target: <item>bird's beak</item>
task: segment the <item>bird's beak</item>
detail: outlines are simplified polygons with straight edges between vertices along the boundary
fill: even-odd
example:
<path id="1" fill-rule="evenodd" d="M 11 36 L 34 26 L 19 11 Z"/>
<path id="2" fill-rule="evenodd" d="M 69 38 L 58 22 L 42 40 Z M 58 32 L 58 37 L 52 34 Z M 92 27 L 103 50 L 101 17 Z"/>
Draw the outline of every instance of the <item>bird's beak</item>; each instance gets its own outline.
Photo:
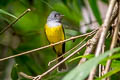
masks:
<path id="1" fill-rule="evenodd" d="M 60 19 L 62 19 L 64 16 L 65 15 L 60 15 Z"/>
<path id="2" fill-rule="evenodd" d="M 64 17 L 64 15 L 59 15 L 62 17 Z"/>

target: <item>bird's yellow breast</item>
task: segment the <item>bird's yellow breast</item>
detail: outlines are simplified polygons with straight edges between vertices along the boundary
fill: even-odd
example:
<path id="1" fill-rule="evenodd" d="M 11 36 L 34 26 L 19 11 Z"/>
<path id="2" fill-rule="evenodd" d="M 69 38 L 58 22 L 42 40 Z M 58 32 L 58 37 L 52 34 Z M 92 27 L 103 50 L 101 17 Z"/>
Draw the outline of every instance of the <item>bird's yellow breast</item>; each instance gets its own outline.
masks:
<path id="1" fill-rule="evenodd" d="M 61 25 L 54 27 L 49 27 L 46 23 L 45 27 L 45 31 L 47 38 L 50 43 L 55 43 L 61 41 L 65 39 L 64 33 L 62 25 Z M 61 44 L 59 44 L 55 46 L 54 47 L 56 51 L 58 54 L 62 54 L 63 50 L 62 52 L 63 44 L 62 42 Z"/>
<path id="2" fill-rule="evenodd" d="M 53 43 L 64 40 L 64 32 L 62 26 L 63 25 L 61 25 L 54 27 L 49 27 L 46 23 L 45 28 L 45 32 L 48 39 L 50 43 Z"/>

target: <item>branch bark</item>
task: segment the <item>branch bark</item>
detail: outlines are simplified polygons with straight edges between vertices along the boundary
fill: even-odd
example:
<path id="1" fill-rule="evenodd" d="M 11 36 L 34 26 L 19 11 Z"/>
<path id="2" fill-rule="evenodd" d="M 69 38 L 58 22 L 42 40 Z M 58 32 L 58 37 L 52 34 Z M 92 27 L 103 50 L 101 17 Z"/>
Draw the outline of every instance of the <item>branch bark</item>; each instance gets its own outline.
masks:
<path id="1" fill-rule="evenodd" d="M 44 49 L 50 47 L 54 46 L 61 43 L 65 43 L 65 42 L 79 38 L 85 36 L 90 35 L 95 31 L 99 29 L 97 29 L 93 31 L 85 34 L 72 37 L 62 41 L 60 41 L 56 43 L 48 45 L 38 48 L 24 52 L 14 55 L 0 59 L 0 62 L 6 60 L 16 57 L 30 53 Z"/>
<path id="2" fill-rule="evenodd" d="M 88 37 L 94 35 L 92 34 L 87 36 L 83 39 L 83 40 L 74 47 L 59 57 L 57 57 L 57 58 L 53 60 L 48 63 L 48 66 L 50 66 L 50 64 L 56 61 L 62 57 L 63 57 L 67 54 L 71 52 L 80 46 Z"/>
<path id="3" fill-rule="evenodd" d="M 87 43 L 87 47 L 84 54 L 83 53 L 84 57 L 86 55 L 90 55 L 88 54 L 92 53 L 93 49 L 94 51 L 95 46 L 97 43 L 101 33 L 102 28 L 99 28 L 99 29 L 92 39 L 90 39 Z M 86 58 L 82 58 L 79 63 L 80 64 L 86 61 Z"/>
<path id="4" fill-rule="evenodd" d="M 19 76 L 20 75 L 25 78 L 29 79 L 33 79 L 33 76 L 30 76 L 22 72 L 19 72 Z"/>
<path id="5" fill-rule="evenodd" d="M 0 35 L 6 31 L 14 24 L 21 18 L 26 14 L 32 10 L 30 9 L 25 10 L 16 20 L 15 20 L 6 27 L 0 32 Z"/>
<path id="6" fill-rule="evenodd" d="M 37 76 L 32 79 L 34 80 L 39 80 L 47 74 L 54 70 L 55 69 L 61 64 L 67 60 L 71 57 L 78 52 L 87 45 L 85 44 L 87 43 L 84 44 L 79 48 L 75 51 L 65 58 L 60 62 L 58 63 L 47 71 L 42 74 Z"/>
<path id="7" fill-rule="evenodd" d="M 117 0 L 111 0 L 108 10 L 106 16 L 105 20 L 102 26 L 103 26 L 102 29 L 103 27 L 101 35 L 100 34 L 100 38 L 96 49 L 95 55 L 96 57 L 99 56 L 100 53 L 105 39 L 106 37 L 106 35 L 110 27 L 110 20 L 112 15 L 112 11 L 113 11 L 116 1 Z M 95 75 L 96 69 L 95 67 L 91 72 L 88 78 L 88 80 L 93 80 Z"/>
<path id="8" fill-rule="evenodd" d="M 119 14 L 117 19 L 117 23 L 114 29 L 114 33 L 112 39 L 111 45 L 110 48 L 111 50 L 115 47 L 117 43 L 118 35 L 120 24 L 120 4 L 118 4 L 119 6 L 118 10 L 119 8 Z M 105 70 L 104 73 L 105 75 L 110 69 L 110 68 L 112 60 L 110 59 L 109 59 L 106 64 Z M 103 80 L 108 80 L 110 78 L 106 78 Z M 109 56 L 113 56 L 111 55 L 113 54 L 109 55 Z"/>

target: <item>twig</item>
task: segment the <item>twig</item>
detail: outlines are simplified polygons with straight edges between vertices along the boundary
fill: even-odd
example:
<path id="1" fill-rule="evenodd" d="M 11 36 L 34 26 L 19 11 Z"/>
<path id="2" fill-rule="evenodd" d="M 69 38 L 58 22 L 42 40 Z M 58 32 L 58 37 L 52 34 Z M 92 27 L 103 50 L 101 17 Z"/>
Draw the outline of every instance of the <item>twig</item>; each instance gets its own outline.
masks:
<path id="1" fill-rule="evenodd" d="M 106 35 L 109 29 L 110 25 L 110 21 L 112 14 L 112 12 L 114 8 L 116 1 L 117 0 L 111 0 L 108 10 L 106 16 L 104 23 L 102 26 L 103 26 L 103 29 L 101 34 L 100 37 L 96 50 L 95 55 L 96 57 L 99 56 L 99 55 L 101 51 L 102 46 L 106 37 Z M 88 78 L 88 80 L 93 80 L 94 76 L 95 76 L 96 68 L 94 68 L 91 72 Z"/>
<path id="2" fill-rule="evenodd" d="M 104 67 L 104 66 L 100 64 L 99 63 L 98 69 L 99 67 L 99 76 L 100 78 L 103 74 L 102 71 L 103 73 Z M 102 48 L 102 55 L 104 53 L 105 49 L 105 45 L 103 45 Z M 104 43 L 103 42 L 103 44 L 104 44 Z"/>
<path id="3" fill-rule="evenodd" d="M 33 76 L 30 76 L 22 72 L 19 72 L 19 76 L 20 75 L 25 78 L 29 79 L 33 79 Z"/>
<path id="4" fill-rule="evenodd" d="M 102 29 L 100 27 L 99 29 L 92 39 L 90 39 L 87 43 L 87 47 L 84 54 L 82 55 L 87 55 L 91 53 L 92 53 L 92 52 L 95 47 L 95 46 L 97 43 L 100 36 L 101 32 Z M 86 58 L 82 58 L 79 63 L 80 64 L 86 61 Z"/>
<path id="5" fill-rule="evenodd" d="M 88 37 L 87 35 L 81 42 L 71 49 L 59 57 L 57 57 L 57 58 L 53 60 L 48 63 L 48 66 L 50 66 L 50 64 L 56 61 L 62 57 L 69 53 L 73 50 L 75 49 L 83 43 L 83 41 L 85 41 Z"/>
<path id="6" fill-rule="evenodd" d="M 85 51 L 84 55 L 87 55 L 92 52 L 94 48 L 94 46 L 97 43 L 98 40 L 97 39 L 99 39 L 100 36 L 100 34 L 102 31 L 99 31 L 99 30 L 102 30 L 102 28 L 98 30 L 98 32 L 96 33 L 96 35 L 92 38 L 92 40 L 90 40 L 90 42 L 88 42 L 88 44 L 90 43 L 90 45 L 88 45 L 87 49 Z M 110 20 L 110 26 L 117 16 L 118 13 L 118 6 L 115 6 L 113 13 L 113 12 Z M 86 61 L 86 58 L 82 58 L 79 63 L 80 64 Z M 92 42 L 95 43 L 95 44 L 92 44 Z M 96 40 L 95 42 L 93 40 Z M 91 42 L 92 41 L 92 42 Z"/>
<path id="7" fill-rule="evenodd" d="M 93 33 L 94 35 L 96 31 L 91 31 L 94 32 L 84 38 L 81 42 L 71 49 L 59 57 L 57 57 L 57 58 L 53 60 L 48 63 L 48 66 L 50 66 L 50 64 L 56 61 L 62 57 L 69 53 L 73 50 L 75 49 L 83 43 L 88 37 L 93 35 Z"/>
<path id="8" fill-rule="evenodd" d="M 102 66 L 103 65 L 99 64 L 99 77 L 103 76 L 102 75 Z"/>
<path id="9" fill-rule="evenodd" d="M 101 75 L 102 77 L 104 75 L 103 71 L 105 70 L 105 66 L 103 65 L 102 64 Z M 105 51 L 105 46 L 106 48 L 105 43 L 102 48 L 102 55 Z"/>
<path id="10" fill-rule="evenodd" d="M 120 11 L 119 9 L 119 14 L 117 22 L 117 26 L 116 24 L 115 28 L 112 40 L 111 44 L 110 49 L 113 49 L 116 45 L 117 40 L 118 36 L 118 34 L 120 23 Z M 110 59 L 109 59 L 106 64 L 105 70 L 104 73 L 105 74 L 109 71 L 112 60 Z M 113 56 L 111 55 L 113 54 L 109 55 L 109 56 Z M 107 80 L 107 78 L 104 79 Z M 119 5 L 120 5 L 120 4 L 119 3 Z M 120 7 L 119 8 L 120 10 Z"/>
<path id="11" fill-rule="evenodd" d="M 38 48 L 24 52 L 14 55 L 0 59 L 0 62 L 5 60 L 9 59 L 23 55 L 34 52 L 40 50 L 50 47 L 54 46 L 58 44 L 66 42 L 72 40 L 85 36 L 89 35 L 94 31 L 81 35 L 75 36 L 62 41 L 60 41 L 56 43 L 48 45 Z M 95 31 L 98 30 L 97 28 Z"/>
<path id="12" fill-rule="evenodd" d="M 118 8 L 118 3 L 116 3 L 111 17 L 110 26 L 112 24 L 118 15 L 118 11 L 119 13 Z"/>
<path id="13" fill-rule="evenodd" d="M 25 10 L 16 20 L 15 20 L 7 26 L 2 30 L 1 29 L 0 35 L 6 31 L 14 24 L 21 18 L 26 14 L 32 10 L 30 9 Z"/>
<path id="14" fill-rule="evenodd" d="M 79 48 L 72 53 L 61 61 L 61 62 L 58 63 L 47 71 L 42 74 L 35 77 L 34 78 L 33 80 L 39 80 L 47 74 L 54 70 L 55 69 L 61 64 L 67 60 L 71 57 L 78 52 L 87 45 L 85 44 L 87 43 L 84 44 Z"/>
<path id="15" fill-rule="evenodd" d="M 110 26 L 109 23 L 110 25 L 110 21 L 112 14 L 113 9 L 116 2 L 116 0 L 111 0 L 110 7 L 109 5 L 108 11 L 106 15 L 106 16 L 103 26 L 102 24 L 103 28 L 102 32 L 100 38 L 100 39 L 97 46 L 96 52 L 96 56 L 100 56 L 99 55 L 101 51 L 101 49 L 105 39 L 105 37 Z"/>
<path id="16" fill-rule="evenodd" d="M 47 71 L 42 74 L 35 77 L 29 76 L 24 73 L 21 74 L 22 76 L 28 79 L 39 80 L 46 75 L 55 69 L 61 64 L 67 60 L 71 57 L 78 52 L 84 47 L 87 45 L 85 44 L 83 45 L 71 54 L 62 60 L 62 61 L 58 63 Z M 92 31 L 91 34 L 87 35 L 84 40 L 89 36 L 93 35 L 95 32 L 96 31 Z M 75 47 L 76 47 L 76 46 L 75 45 Z M 67 53 L 67 52 L 66 51 L 66 53 Z"/>

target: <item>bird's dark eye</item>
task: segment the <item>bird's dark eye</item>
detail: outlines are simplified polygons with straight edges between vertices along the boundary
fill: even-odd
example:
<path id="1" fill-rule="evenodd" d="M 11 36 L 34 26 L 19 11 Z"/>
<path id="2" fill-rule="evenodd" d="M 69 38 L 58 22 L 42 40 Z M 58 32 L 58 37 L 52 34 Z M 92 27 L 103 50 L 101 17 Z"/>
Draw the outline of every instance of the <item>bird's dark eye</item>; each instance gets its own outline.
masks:
<path id="1" fill-rule="evenodd" d="M 58 17 L 59 15 L 60 14 L 55 14 L 55 17 Z"/>

